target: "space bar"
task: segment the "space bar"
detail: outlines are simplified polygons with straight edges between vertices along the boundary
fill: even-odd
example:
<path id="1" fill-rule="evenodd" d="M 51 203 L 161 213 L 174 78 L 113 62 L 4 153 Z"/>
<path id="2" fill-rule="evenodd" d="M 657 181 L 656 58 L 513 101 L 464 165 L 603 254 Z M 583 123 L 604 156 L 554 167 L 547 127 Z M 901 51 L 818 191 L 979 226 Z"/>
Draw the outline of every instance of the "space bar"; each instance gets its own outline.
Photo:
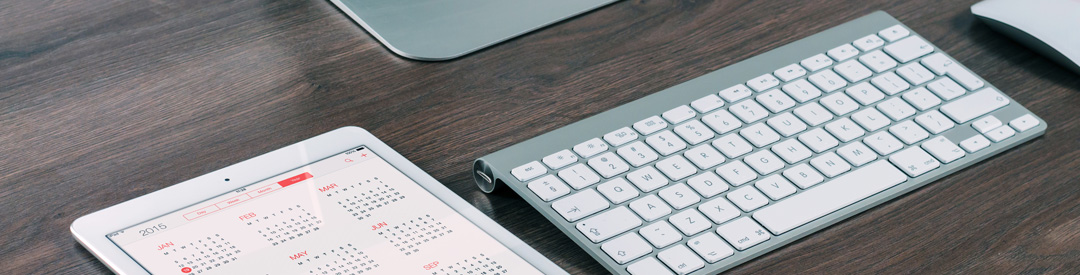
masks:
<path id="1" fill-rule="evenodd" d="M 886 160 L 880 160 L 873 163 L 812 188 L 806 191 L 755 212 L 752 217 L 772 232 L 778 235 L 810 222 L 823 216 L 845 207 L 907 180 L 907 176 Z"/>

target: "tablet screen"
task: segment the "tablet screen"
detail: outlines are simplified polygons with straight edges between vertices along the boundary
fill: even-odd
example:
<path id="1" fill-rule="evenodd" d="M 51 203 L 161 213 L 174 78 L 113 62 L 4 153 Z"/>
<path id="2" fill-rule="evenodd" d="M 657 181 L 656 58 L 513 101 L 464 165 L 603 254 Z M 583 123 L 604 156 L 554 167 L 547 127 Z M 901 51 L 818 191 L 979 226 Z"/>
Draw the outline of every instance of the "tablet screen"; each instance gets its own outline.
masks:
<path id="1" fill-rule="evenodd" d="M 204 201 L 132 227 L 107 235 L 110 239 L 151 274 L 509 274 L 540 274 L 537 269 L 366 147 L 360 147 Z"/>

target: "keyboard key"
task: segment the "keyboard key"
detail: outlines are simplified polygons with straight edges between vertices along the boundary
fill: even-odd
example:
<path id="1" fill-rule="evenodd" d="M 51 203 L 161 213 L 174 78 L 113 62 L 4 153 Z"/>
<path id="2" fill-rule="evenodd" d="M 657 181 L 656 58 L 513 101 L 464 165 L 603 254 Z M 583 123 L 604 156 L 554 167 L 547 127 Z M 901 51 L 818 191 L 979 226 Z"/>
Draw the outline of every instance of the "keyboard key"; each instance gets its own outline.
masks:
<path id="1" fill-rule="evenodd" d="M 817 71 L 827 67 L 833 64 L 833 60 L 828 57 L 824 54 L 818 54 L 803 60 L 800 63 L 802 66 L 811 71 Z"/>
<path id="2" fill-rule="evenodd" d="M 634 275 L 657 275 L 674 274 L 669 270 L 662 264 L 654 258 L 649 257 L 628 266 L 627 271 Z"/>
<path id="3" fill-rule="evenodd" d="M 961 141 L 960 146 L 970 153 L 976 152 L 989 146 L 991 142 L 987 138 L 981 135 L 976 134 L 976 135 L 970 138 Z"/>
<path id="4" fill-rule="evenodd" d="M 834 72 L 830 70 L 826 70 L 812 75 L 807 79 L 815 85 L 822 90 L 826 92 L 831 92 L 846 86 L 847 82 L 844 79 Z"/>
<path id="5" fill-rule="evenodd" d="M 909 82 L 914 85 L 920 85 L 934 79 L 935 75 L 927 69 L 918 63 L 912 63 L 901 67 L 897 69 L 897 73 L 902 77 Z"/>
<path id="6" fill-rule="evenodd" d="M 597 186 L 597 190 L 613 203 L 618 204 L 637 197 L 640 193 L 636 188 L 632 187 L 628 181 L 623 178 L 616 178 Z"/>
<path id="7" fill-rule="evenodd" d="M 676 209 L 682 209 L 702 201 L 701 200 L 701 196 L 693 192 L 685 183 L 678 183 L 669 188 L 666 188 L 658 193 L 663 200 Z"/>
<path id="8" fill-rule="evenodd" d="M 656 163 L 656 167 L 669 178 L 674 181 L 678 181 L 696 173 L 698 171 L 694 165 L 681 156 L 676 155 L 660 161 Z"/>
<path id="9" fill-rule="evenodd" d="M 871 79 L 871 83 L 889 95 L 893 95 L 901 92 L 906 90 L 910 88 L 910 84 L 898 76 L 893 72 L 887 72 Z"/>
<path id="10" fill-rule="evenodd" d="M 857 141 L 837 149 L 836 153 L 840 155 L 852 165 L 855 166 L 861 166 L 877 159 L 877 154 L 870 150 L 871 149 L 861 142 Z"/>
<path id="11" fill-rule="evenodd" d="M 883 102 L 877 105 L 877 109 L 883 113 L 887 115 L 894 120 L 897 121 L 910 117 L 916 113 L 916 109 L 915 109 L 906 103 L 900 98 L 894 97 Z"/>
<path id="12" fill-rule="evenodd" d="M 609 256 L 619 264 L 623 264 L 627 263 L 652 252 L 654 248 L 638 235 L 639 234 L 630 233 L 618 237 L 604 243 L 601 247 Z"/>
<path id="13" fill-rule="evenodd" d="M 704 216 L 696 210 L 691 208 L 675 214 L 670 217 L 669 220 L 672 224 L 684 234 L 688 236 L 693 236 L 693 235 L 711 228 L 713 224 Z"/>
<path id="14" fill-rule="evenodd" d="M 803 76 L 807 73 L 804 68 L 797 64 L 792 64 L 781 68 L 772 73 L 783 81 L 787 82 Z"/>
<path id="15" fill-rule="evenodd" d="M 656 254 L 658 258 L 678 274 L 687 274 L 702 268 L 705 266 L 705 262 L 698 257 L 685 246 L 683 245 L 678 245 Z"/>
<path id="16" fill-rule="evenodd" d="M 949 163 L 958 159 L 966 155 L 963 149 L 962 149 L 954 143 L 942 136 L 938 136 L 922 144 L 922 148 L 939 160 L 941 163 Z"/>
<path id="17" fill-rule="evenodd" d="M 915 120 L 918 124 L 933 134 L 939 134 L 955 126 L 955 123 L 951 120 L 947 118 L 937 110 L 933 110 L 922 114 L 916 117 Z"/>
<path id="18" fill-rule="evenodd" d="M 741 209 L 748 212 L 761 207 L 767 204 L 769 200 L 765 196 L 752 186 L 746 186 L 727 193 L 726 197 Z"/>
<path id="19" fill-rule="evenodd" d="M 637 132 L 632 129 L 628 127 L 624 127 L 607 134 L 603 136 L 604 140 L 611 144 L 613 146 L 620 146 L 629 142 L 636 140 L 639 136 Z"/>
<path id="20" fill-rule="evenodd" d="M 990 115 L 976 120 L 971 123 L 972 127 L 981 133 L 985 134 L 991 130 L 1000 126 L 1004 124 L 993 115 Z"/>
<path id="21" fill-rule="evenodd" d="M 767 124 L 781 134 L 786 137 L 794 135 L 807 129 L 807 125 L 789 112 L 787 113 L 783 113 L 768 119 Z"/>
<path id="22" fill-rule="evenodd" d="M 806 102 L 815 98 L 819 97 L 822 93 L 819 89 L 805 79 L 800 79 L 783 86 L 782 90 L 796 100 L 801 103 Z"/>
<path id="23" fill-rule="evenodd" d="M 647 221 L 652 221 L 658 219 L 671 213 L 672 209 L 658 197 L 655 195 L 649 195 L 629 203 L 629 207 L 636 213 Z"/>
<path id="24" fill-rule="evenodd" d="M 883 131 L 871 135 L 862 141 L 879 154 L 883 156 L 888 155 L 902 148 L 903 148 L 903 143 L 887 132 Z"/>
<path id="25" fill-rule="evenodd" d="M 806 189 L 824 181 L 824 177 L 818 172 L 812 168 L 808 164 L 800 164 L 784 171 L 783 174 L 786 178 L 797 185 L 801 188 Z"/>
<path id="26" fill-rule="evenodd" d="M 991 88 L 987 88 L 980 91 L 941 106 L 940 111 L 954 120 L 958 123 L 964 123 L 978 117 L 1005 106 L 1009 104 L 1009 99 Z"/>
<path id="27" fill-rule="evenodd" d="M 547 169 L 543 165 L 536 161 L 532 161 L 516 168 L 512 169 L 511 172 L 518 180 L 523 182 L 547 173 Z"/>
<path id="28" fill-rule="evenodd" d="M 842 142 L 848 142 L 863 136 L 866 132 L 853 121 L 851 119 L 844 117 L 837 120 L 826 125 L 825 129 Z"/>
<path id="29" fill-rule="evenodd" d="M 765 175 L 783 168 L 785 164 L 779 157 L 767 150 L 761 150 L 747 156 L 744 161 L 760 174 Z"/>
<path id="30" fill-rule="evenodd" d="M 865 82 L 861 82 L 863 83 L 856 84 L 846 89 L 846 93 L 857 101 L 863 105 L 869 105 L 878 101 L 885 98 L 885 94 L 869 83 Z"/>
<path id="31" fill-rule="evenodd" d="M 600 181 L 600 176 L 594 172 L 584 164 L 579 163 L 562 170 L 558 172 L 559 177 L 575 189 L 581 189 Z"/>
<path id="32" fill-rule="evenodd" d="M 682 105 L 670 110 L 662 113 L 662 117 L 668 121 L 672 124 L 677 124 L 687 120 L 695 117 L 697 114 L 692 108 L 686 105 Z"/>
<path id="33" fill-rule="evenodd" d="M 680 233 L 668 223 L 664 221 L 660 221 L 644 226 L 639 232 L 643 237 L 657 248 L 662 248 L 674 243 L 682 239 L 682 234 Z"/>
<path id="34" fill-rule="evenodd" d="M 884 47 L 884 51 L 902 63 L 906 63 L 933 52 L 934 51 L 934 47 L 920 37 L 915 36 L 911 36 Z"/>
<path id="35" fill-rule="evenodd" d="M 897 168 L 882 160 L 877 161 L 813 188 L 755 212 L 752 217 L 775 234 L 782 234 L 870 196 L 900 183 L 905 182 L 908 178 Z"/>
<path id="36" fill-rule="evenodd" d="M 760 190 L 773 200 L 778 200 L 795 193 L 798 189 L 779 174 L 775 174 L 758 181 L 754 184 L 756 188 Z"/>
<path id="37" fill-rule="evenodd" d="M 703 203 L 698 206 L 698 210 L 705 214 L 710 220 L 717 224 L 720 224 L 740 216 L 742 212 L 737 209 L 735 205 L 731 204 L 728 200 L 723 197 L 718 197 L 707 202 Z"/>
<path id="38" fill-rule="evenodd" d="M 821 99 L 820 103 L 835 114 L 841 116 L 853 111 L 857 110 L 860 106 L 859 104 L 845 94 L 843 93 L 834 93 Z"/>
<path id="39" fill-rule="evenodd" d="M 598 138 L 594 138 L 587 141 L 577 145 L 572 148 L 575 152 L 583 157 L 587 158 L 608 150 L 608 146 L 605 142 Z"/>
<path id="40" fill-rule="evenodd" d="M 926 86 L 928 88 L 938 96 L 944 100 L 947 101 L 954 99 L 965 94 L 968 91 L 962 87 L 950 78 L 942 78 L 932 82 Z"/>
<path id="41" fill-rule="evenodd" d="M 1015 135 L 1016 131 L 1010 127 L 1006 125 L 1007 126 L 1002 126 L 991 130 L 985 134 L 990 140 L 996 142 L 1000 142 L 1006 139 Z"/>
<path id="42" fill-rule="evenodd" d="M 858 58 L 860 62 L 861 62 L 867 66 L 875 72 L 880 73 L 884 72 L 897 66 L 898 64 L 895 60 L 879 50 L 874 51 L 870 52 L 863 55 Z"/>
<path id="43" fill-rule="evenodd" d="M 891 120 L 883 114 L 875 109 L 871 108 L 868 108 L 861 111 L 855 113 L 850 117 L 861 126 L 868 131 L 875 131 L 884 127 L 890 124 Z"/>
<path id="44" fill-rule="evenodd" d="M 623 206 L 620 206 L 615 208 L 601 213 L 577 223 L 576 228 L 593 242 L 597 243 L 642 225 L 642 220 L 635 215 L 627 208 Z"/>
<path id="45" fill-rule="evenodd" d="M 854 60 L 850 60 L 839 64 L 832 69 L 845 78 L 848 82 L 857 82 L 862 80 L 868 78 L 873 75 L 872 71 L 858 61 Z"/>
<path id="46" fill-rule="evenodd" d="M 688 179 L 687 184 L 693 188 L 698 193 L 707 198 L 714 196 L 728 190 L 729 187 L 719 176 L 712 172 L 708 171 L 704 171 L 704 172 Z"/>
<path id="47" fill-rule="evenodd" d="M 749 88 L 742 84 L 737 85 L 723 90 L 718 93 L 723 99 L 729 102 L 733 102 L 749 97 L 753 93 Z"/>
<path id="48" fill-rule="evenodd" d="M 651 134 L 664 129 L 668 126 L 668 123 L 662 119 L 658 116 L 653 116 L 638 122 L 633 125 L 634 129 L 635 129 L 642 134 L 647 135 Z"/>
<path id="49" fill-rule="evenodd" d="M 780 138 L 779 134 L 763 123 L 759 123 L 740 129 L 740 135 L 741 135 L 757 147 L 763 147 L 779 140 Z"/>
<path id="50" fill-rule="evenodd" d="M 706 113 L 713 110 L 720 108 L 724 105 L 724 101 L 720 97 L 715 94 L 710 94 L 706 96 L 692 102 L 691 102 L 690 106 L 696 110 L 701 113 Z"/>
<path id="51" fill-rule="evenodd" d="M 724 136 L 717 139 L 712 142 L 713 146 L 722 152 L 729 158 L 734 158 L 750 152 L 753 150 L 753 146 L 743 139 L 737 134 L 729 134 L 731 135 Z"/>
<path id="52" fill-rule="evenodd" d="M 630 166 L 618 156 L 611 152 L 607 152 L 591 159 L 587 162 L 595 171 L 605 178 L 610 178 L 629 170 Z"/>
<path id="53" fill-rule="evenodd" d="M 572 222 L 610 207 L 610 203 L 594 190 L 587 189 L 582 191 L 558 200 L 552 203 L 552 208 L 568 221 Z"/>
<path id="54" fill-rule="evenodd" d="M 700 145 L 684 152 L 684 156 L 692 162 L 698 167 L 702 169 L 707 169 L 723 163 L 725 160 L 724 156 L 710 145 Z"/>
<path id="55" fill-rule="evenodd" d="M 693 120 L 677 126 L 674 129 L 677 134 L 690 144 L 697 144 L 712 139 L 716 134 L 698 120 Z"/>
<path id="56" fill-rule="evenodd" d="M 898 167 L 910 176 L 915 177 L 923 174 L 940 166 L 940 162 L 927 153 L 922 149 L 918 147 L 910 147 L 890 156 L 888 160 Z"/>
<path id="57" fill-rule="evenodd" d="M 816 152 L 820 153 L 839 145 L 839 141 L 819 127 L 806 132 L 798 137 L 801 142 Z"/>
<path id="58" fill-rule="evenodd" d="M 746 83 L 749 87 L 754 89 L 756 91 L 761 92 L 771 88 L 775 87 L 780 84 L 780 80 L 771 74 L 766 74 L 752 79 Z"/>
<path id="59" fill-rule="evenodd" d="M 834 177 L 848 171 L 852 168 L 850 164 L 845 161 L 832 151 L 821 155 L 813 159 L 811 159 L 810 164 L 827 177 Z"/>
<path id="60" fill-rule="evenodd" d="M 739 250 L 745 250 L 755 245 L 765 241 L 771 238 L 771 234 L 767 232 L 757 223 L 747 217 L 743 217 L 718 227 L 717 234 L 722 237 Z"/>
<path id="61" fill-rule="evenodd" d="M 872 34 L 865 37 L 859 39 L 853 42 L 854 45 L 863 51 L 868 51 L 881 46 L 885 44 L 885 41 L 876 35 Z"/>
<path id="62" fill-rule="evenodd" d="M 650 136 L 645 139 L 646 143 L 662 155 L 669 155 L 677 152 L 687 147 L 687 144 L 670 131 L 666 130 L 657 134 Z"/>
<path id="63" fill-rule="evenodd" d="M 922 59 L 921 63 L 939 75 L 948 75 L 957 82 L 972 91 L 983 87 L 985 83 L 972 73 L 953 61 L 948 57 L 940 53 L 934 53 Z"/>
<path id="64" fill-rule="evenodd" d="M 659 155 L 645 144 L 639 141 L 637 141 L 618 149 L 615 151 L 632 165 L 638 167 L 658 159 Z"/>
<path id="65" fill-rule="evenodd" d="M 771 150 L 782 158 L 788 163 L 792 164 L 811 157 L 813 153 L 811 150 L 795 139 L 790 139 L 782 142 L 778 143 L 771 148 Z"/>
<path id="66" fill-rule="evenodd" d="M 734 130 L 742 126 L 743 123 L 726 110 L 718 110 L 702 117 L 701 121 L 703 122 L 713 130 L 718 133 L 723 134 Z"/>
<path id="67" fill-rule="evenodd" d="M 1009 125 L 1016 129 L 1017 131 L 1022 132 L 1031 129 L 1040 124 L 1039 120 L 1034 117 L 1034 116 L 1030 114 L 1026 114 L 1009 122 Z"/>
<path id="68" fill-rule="evenodd" d="M 544 201 L 550 201 L 570 193 L 571 188 L 553 175 L 548 175 L 546 176 L 528 183 L 528 188 Z"/>
<path id="69" fill-rule="evenodd" d="M 786 110 L 795 106 L 796 102 L 778 89 L 774 89 L 759 95 L 755 99 L 771 111 L 771 112 L 776 113 Z"/>
<path id="70" fill-rule="evenodd" d="M 730 184 L 734 186 L 739 186 L 757 178 L 757 173 L 752 170 L 751 168 L 741 161 L 733 160 L 727 164 L 720 166 L 715 172 Z"/>
<path id="71" fill-rule="evenodd" d="M 713 263 L 728 257 L 734 254 L 734 249 L 722 240 L 715 234 L 710 232 L 689 240 L 687 245 L 708 262 Z"/>
<path id="72" fill-rule="evenodd" d="M 732 113 L 747 123 L 751 123 L 766 117 L 769 115 L 769 112 L 756 102 L 752 100 L 745 100 L 735 104 L 731 107 L 729 109 Z"/>
<path id="73" fill-rule="evenodd" d="M 927 110 L 942 103 L 940 99 L 931 93 L 930 91 L 923 87 L 919 87 L 912 90 L 903 94 L 902 97 L 903 99 L 921 111 Z"/>
<path id="74" fill-rule="evenodd" d="M 542 160 L 546 165 L 552 169 L 558 169 L 575 162 L 578 160 L 578 156 L 568 150 L 565 149 L 543 158 Z"/>
<path id="75" fill-rule="evenodd" d="M 793 113 L 803 120 L 811 126 L 816 126 L 821 124 L 830 120 L 834 117 L 829 111 L 825 110 L 822 106 L 815 102 L 811 102 L 813 103 L 808 103 L 795 109 Z"/>
<path id="76" fill-rule="evenodd" d="M 827 52 L 829 56 L 838 61 L 843 61 L 858 55 L 860 51 L 854 47 L 850 43 L 846 43 L 838 47 L 832 49 Z"/>
<path id="77" fill-rule="evenodd" d="M 657 170 L 651 166 L 647 166 L 627 174 L 626 177 L 638 188 L 645 192 L 650 192 L 659 188 L 665 186 L 669 183 L 668 179 Z"/>
<path id="78" fill-rule="evenodd" d="M 893 42 L 898 40 L 909 35 L 910 35 L 910 31 L 909 31 L 901 25 L 898 24 L 883 30 L 878 33 L 879 36 L 890 42 Z"/>
<path id="79" fill-rule="evenodd" d="M 912 144 L 924 140 L 930 136 L 929 132 L 928 132 L 917 125 L 911 120 L 905 120 L 907 121 L 900 122 L 889 128 L 889 132 L 907 144 Z"/>

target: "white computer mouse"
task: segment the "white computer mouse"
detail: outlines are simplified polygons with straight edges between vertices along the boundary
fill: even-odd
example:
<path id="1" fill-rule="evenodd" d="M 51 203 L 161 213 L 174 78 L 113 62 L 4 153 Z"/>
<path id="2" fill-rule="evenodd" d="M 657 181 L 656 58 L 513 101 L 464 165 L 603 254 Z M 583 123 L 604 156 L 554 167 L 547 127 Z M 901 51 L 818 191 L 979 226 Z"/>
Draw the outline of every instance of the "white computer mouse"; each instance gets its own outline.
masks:
<path id="1" fill-rule="evenodd" d="M 980 18 L 992 28 L 1016 40 L 1073 71 L 1080 74 L 1080 0 L 987 0 L 977 3 L 971 7 L 973 14 Z"/>

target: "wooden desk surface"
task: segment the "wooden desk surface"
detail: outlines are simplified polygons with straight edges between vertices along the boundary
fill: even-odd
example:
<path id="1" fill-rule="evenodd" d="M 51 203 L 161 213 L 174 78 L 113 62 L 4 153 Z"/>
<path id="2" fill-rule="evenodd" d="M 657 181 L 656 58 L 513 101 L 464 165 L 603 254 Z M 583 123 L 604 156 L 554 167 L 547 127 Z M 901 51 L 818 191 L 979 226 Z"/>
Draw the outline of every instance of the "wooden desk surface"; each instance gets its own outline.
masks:
<path id="1" fill-rule="evenodd" d="M 717 1 L 625 1 L 451 62 L 430 63 L 409 61 L 393 55 L 326 1 L 227 1 L 21 0 L 0 2 L 0 178 L 0 274 L 105 273 L 109 271 L 74 240 L 67 228 L 77 217 L 342 126 L 357 125 L 367 129 L 573 274 L 600 274 L 606 271 L 513 193 L 481 194 L 470 179 L 470 162 L 478 157 L 877 10 L 886 10 L 1049 122 L 1046 135 L 734 269 L 731 273 L 1080 273 L 1080 78 L 993 31 L 974 19 L 967 8 L 976 1 Z"/>

